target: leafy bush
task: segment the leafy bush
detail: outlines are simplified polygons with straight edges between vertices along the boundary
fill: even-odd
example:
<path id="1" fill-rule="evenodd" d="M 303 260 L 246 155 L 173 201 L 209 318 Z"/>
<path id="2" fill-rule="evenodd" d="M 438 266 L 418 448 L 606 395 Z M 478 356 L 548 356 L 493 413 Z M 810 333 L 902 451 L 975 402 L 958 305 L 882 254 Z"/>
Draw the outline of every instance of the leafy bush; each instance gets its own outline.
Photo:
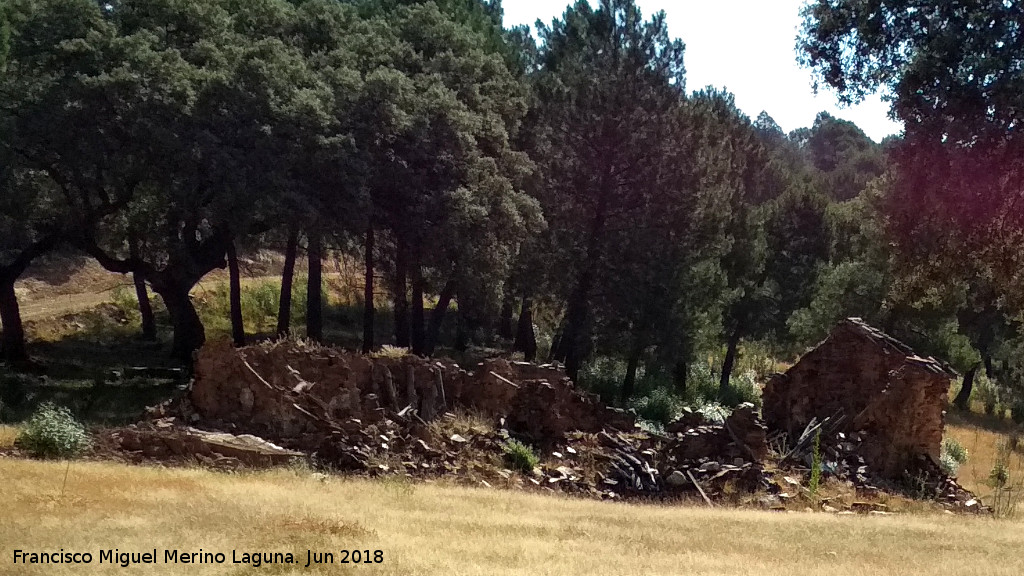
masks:
<path id="1" fill-rule="evenodd" d="M 75 456 L 87 447 L 88 439 L 84 426 L 75 419 L 67 407 L 57 407 L 50 403 L 43 403 L 30 418 L 16 441 L 18 447 L 26 450 L 34 456 L 40 458 L 58 458 Z"/>
<path id="2" fill-rule="evenodd" d="M 250 329 L 259 332 L 276 329 L 276 319 L 280 304 L 280 282 L 263 281 L 251 286 L 243 286 L 240 297 L 243 314 L 243 320 Z"/>
<path id="3" fill-rule="evenodd" d="M 729 386 L 721 396 L 720 401 L 723 405 L 734 407 L 746 402 L 753 404 L 758 407 L 762 406 L 761 390 L 756 381 L 757 375 L 753 370 L 748 370 L 740 374 L 734 374 L 730 379 Z"/>
<path id="4" fill-rule="evenodd" d="M 268 280 L 249 284 L 242 284 L 240 298 L 243 318 L 247 331 L 258 333 L 272 332 L 276 329 L 277 317 L 279 311 L 281 284 L 279 280 Z M 193 298 L 204 325 L 215 330 L 229 330 L 230 308 L 230 286 L 225 282 L 208 289 L 202 290 Z M 291 320 L 293 326 L 301 325 L 305 319 L 307 306 L 306 277 L 297 275 L 293 280 L 291 307 Z M 324 304 L 329 302 L 326 286 L 322 290 L 322 297 Z"/>
<path id="5" fill-rule="evenodd" d="M 664 388 L 656 388 L 648 394 L 631 402 L 630 407 L 634 409 L 640 418 L 647 421 L 664 425 L 674 420 L 680 412 L 683 399 Z"/>
<path id="6" fill-rule="evenodd" d="M 381 348 L 370 355 L 375 358 L 388 358 L 395 359 L 404 357 L 409 355 L 409 348 L 399 347 L 389 345 L 384 345 L 380 347 Z"/>
<path id="7" fill-rule="evenodd" d="M 960 467 L 965 464 L 968 458 L 968 452 L 966 448 L 956 440 L 952 438 L 943 439 L 940 458 L 940 464 L 944 471 L 951 476 L 955 476 Z"/>
<path id="8" fill-rule="evenodd" d="M 111 298 L 112 304 L 117 310 L 121 316 L 132 321 L 137 321 L 140 315 L 139 308 L 139 303 L 134 290 L 129 290 L 126 286 L 120 285 L 113 290 Z"/>
<path id="9" fill-rule="evenodd" d="M 718 396 L 718 383 L 714 376 L 712 368 L 711 361 L 703 360 L 698 360 L 690 365 L 688 369 L 686 401 L 691 404 L 700 404 L 716 401 Z"/>
<path id="10" fill-rule="evenodd" d="M 582 386 L 589 391 L 598 394 L 603 402 L 613 404 L 617 400 L 626 372 L 625 362 L 611 357 L 597 357 L 582 366 L 580 372 L 579 379 Z"/>
<path id="11" fill-rule="evenodd" d="M 753 380 L 764 380 L 772 374 L 778 371 L 778 362 L 768 345 L 764 342 L 748 342 L 743 345 L 742 353 L 739 357 L 736 367 L 736 372 L 744 373 L 751 372 Z"/>
<path id="12" fill-rule="evenodd" d="M 725 420 L 732 414 L 730 409 L 718 403 L 712 402 L 696 405 L 695 411 L 699 413 L 709 422 L 715 424 L 724 424 Z"/>
<path id="13" fill-rule="evenodd" d="M 515 439 L 510 439 L 502 445 L 505 463 L 509 468 L 527 473 L 532 472 L 535 467 L 537 467 L 540 461 L 538 457 L 531 447 Z"/>
<path id="14" fill-rule="evenodd" d="M 1000 401 L 999 391 L 995 382 L 991 380 L 983 373 L 979 373 L 976 377 L 972 395 L 983 404 L 985 414 L 992 415 L 996 413 L 996 408 Z"/>
<path id="15" fill-rule="evenodd" d="M 1014 422 L 1018 424 L 1024 425 L 1024 398 L 1018 398 L 1012 403 L 1011 408 L 1011 417 Z"/>

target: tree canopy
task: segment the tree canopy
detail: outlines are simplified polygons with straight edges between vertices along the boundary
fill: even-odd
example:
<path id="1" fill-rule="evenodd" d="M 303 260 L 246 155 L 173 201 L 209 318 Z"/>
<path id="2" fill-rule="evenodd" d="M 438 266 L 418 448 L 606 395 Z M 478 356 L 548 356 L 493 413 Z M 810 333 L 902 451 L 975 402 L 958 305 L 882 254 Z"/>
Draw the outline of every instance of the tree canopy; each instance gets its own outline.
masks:
<path id="1" fill-rule="evenodd" d="M 132 275 L 141 304 L 155 291 L 174 357 L 186 362 L 209 335 L 194 287 L 214 269 L 228 268 L 232 338 L 246 342 L 238 263 L 255 250 L 284 252 L 275 336 L 291 333 L 372 351 L 387 343 L 416 353 L 505 354 L 564 362 L 571 376 L 623 404 L 656 388 L 730 402 L 740 399 L 736 375 L 757 352 L 788 360 L 818 341 L 844 316 L 861 316 L 928 352 L 948 357 L 961 372 L 998 378 L 1007 391 L 1021 389 L 1023 214 L 1021 208 L 1022 142 L 1015 123 L 1022 93 L 1017 3 L 979 2 L 930 5 L 907 1 L 821 0 L 805 7 L 797 52 L 819 81 L 850 102 L 881 89 L 907 131 L 877 144 L 853 123 L 822 111 L 811 125 L 785 133 L 766 110 L 751 120 L 730 93 L 714 86 L 687 88 L 684 42 L 670 34 L 664 13 L 644 14 L 633 0 L 576 1 L 550 23 L 508 29 L 498 0 L 7 0 L 0 12 L 0 354 L 16 363 L 30 357 L 14 287 L 32 265 L 55 251 L 90 257 L 110 271 Z M 306 327 L 292 330 L 292 284 L 304 280 L 306 296 L 296 308 Z M 359 296 L 340 303 L 338 285 L 358 285 Z"/>

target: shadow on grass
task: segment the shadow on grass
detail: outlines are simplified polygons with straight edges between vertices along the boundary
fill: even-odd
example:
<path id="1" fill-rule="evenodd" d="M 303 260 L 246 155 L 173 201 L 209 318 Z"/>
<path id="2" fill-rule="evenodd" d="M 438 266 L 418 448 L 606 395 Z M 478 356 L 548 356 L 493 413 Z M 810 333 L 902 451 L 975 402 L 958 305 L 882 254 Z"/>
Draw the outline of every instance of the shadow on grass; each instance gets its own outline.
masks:
<path id="1" fill-rule="evenodd" d="M 955 408 L 951 407 L 946 416 L 946 423 L 961 426 L 970 426 L 979 428 L 990 432 L 1007 434 L 1015 430 L 1020 430 L 1022 427 L 1008 418 L 1000 418 L 994 415 L 988 415 L 970 411 L 962 411 Z"/>
<path id="2" fill-rule="evenodd" d="M 82 421 L 97 424 L 122 424 L 138 420 L 146 407 L 170 398 L 184 387 L 188 373 L 167 355 L 168 343 L 164 341 L 146 342 L 130 334 L 117 335 L 105 334 L 101 339 L 90 333 L 77 333 L 55 341 L 30 343 L 29 351 L 34 363 L 26 369 L 0 365 L 0 422 L 16 422 L 24 420 L 42 403 L 49 402 L 68 407 Z"/>

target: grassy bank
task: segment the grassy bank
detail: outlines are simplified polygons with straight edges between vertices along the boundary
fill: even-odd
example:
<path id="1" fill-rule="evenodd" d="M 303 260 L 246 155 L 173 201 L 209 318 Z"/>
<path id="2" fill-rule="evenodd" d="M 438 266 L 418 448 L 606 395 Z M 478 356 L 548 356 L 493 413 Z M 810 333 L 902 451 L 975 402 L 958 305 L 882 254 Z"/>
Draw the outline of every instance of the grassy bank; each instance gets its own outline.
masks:
<path id="1" fill-rule="evenodd" d="M 12 566 L 13 549 L 89 551 L 112 548 L 128 551 L 175 549 L 225 552 L 229 563 L 188 566 L 149 564 L 132 567 L 134 574 L 332 574 L 357 571 L 372 574 L 756 574 L 763 576 L 811 573 L 824 565 L 843 575 L 950 574 L 1017 575 L 1024 569 L 1024 523 L 948 516 L 840 516 L 614 504 L 504 491 L 394 482 L 323 480 L 304 472 L 283 471 L 246 475 L 227 475 L 198 470 L 145 468 L 102 463 L 54 463 L 0 459 L 0 481 L 5 498 L 0 534 L 0 574 L 124 574 L 117 565 Z M 304 566 L 308 550 L 338 552 L 342 549 L 383 550 L 383 564 Z M 300 564 L 261 566 L 230 563 L 231 550 L 292 552 Z"/>

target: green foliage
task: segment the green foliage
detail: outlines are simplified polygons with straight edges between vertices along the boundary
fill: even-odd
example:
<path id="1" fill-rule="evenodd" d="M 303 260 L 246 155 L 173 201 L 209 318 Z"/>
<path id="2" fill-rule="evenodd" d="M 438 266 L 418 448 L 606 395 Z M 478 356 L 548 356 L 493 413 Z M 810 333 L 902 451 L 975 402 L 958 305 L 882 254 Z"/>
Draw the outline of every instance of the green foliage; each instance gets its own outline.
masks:
<path id="1" fill-rule="evenodd" d="M 76 456 L 88 446 L 89 441 L 84 426 L 76 420 L 67 407 L 58 407 L 44 402 L 36 411 L 27 422 L 17 438 L 16 445 L 38 458 L 66 458 Z"/>
<path id="2" fill-rule="evenodd" d="M 606 356 L 600 356 L 592 359 L 582 367 L 578 379 L 582 386 L 591 392 L 598 394 L 604 402 L 614 403 L 619 395 L 626 372 L 626 364 L 621 360 Z"/>
<path id="3" fill-rule="evenodd" d="M 683 405 L 683 399 L 665 388 L 656 388 L 644 395 L 631 401 L 629 406 L 634 409 L 639 417 L 647 421 L 663 425 L 670 423 L 677 418 Z"/>
<path id="4" fill-rule="evenodd" d="M 956 476 L 958 469 L 967 462 L 968 456 L 968 452 L 966 448 L 956 440 L 952 438 L 947 438 L 943 440 L 941 449 L 940 464 L 944 472 L 952 476 Z"/>
<path id="5" fill-rule="evenodd" d="M 10 48 L 10 26 L 6 12 L 7 11 L 0 5 L 0 74 L 4 73 Z"/>
<path id="6" fill-rule="evenodd" d="M 984 373 L 980 373 L 975 376 L 974 388 L 972 392 L 972 397 L 977 399 L 982 404 L 985 415 L 992 415 L 996 413 L 996 408 L 1000 402 L 1000 393 L 999 388 L 996 382 L 989 379 Z"/>
<path id="7" fill-rule="evenodd" d="M 1024 55 L 1017 24 L 1024 13 L 1019 2 L 973 2 L 951 9 L 946 4 L 925 7 L 909 0 L 843 0 L 808 4 L 803 11 L 803 24 L 798 42 L 801 61 L 815 72 L 816 81 L 829 85 L 846 101 L 854 101 L 879 90 L 891 96 L 891 114 L 905 125 L 904 136 L 891 146 L 891 156 L 895 161 L 894 186 L 885 206 L 895 253 L 910 267 L 920 266 L 935 285 L 953 278 L 979 275 L 1000 286 L 1020 307 L 1019 274 L 1021 219 L 1005 220 L 1019 194 L 1005 183 L 1021 181 L 1021 165 L 1007 160 L 1006 151 L 1021 147 L 1018 112 L 1024 102 L 1020 87 L 1024 72 L 1018 64 Z"/>
<path id="8" fill-rule="evenodd" d="M 1019 506 L 1024 504 L 1024 480 L 1013 478 L 1011 474 L 1011 460 L 1013 452 L 1008 443 L 1001 443 L 997 448 L 997 457 L 989 474 L 988 484 L 994 492 L 985 500 L 992 510 L 994 516 L 998 518 L 1012 518 L 1016 516 Z"/>
<path id="9" fill-rule="evenodd" d="M 707 421 L 713 424 L 724 424 L 725 420 L 730 416 L 731 410 L 725 406 L 715 402 L 703 402 L 696 404 L 695 411 L 702 415 Z"/>
<path id="10" fill-rule="evenodd" d="M 540 459 L 534 451 L 532 447 L 515 439 L 510 439 L 502 444 L 505 464 L 511 469 L 520 471 L 527 474 L 532 473 L 533 469 L 539 465 Z"/>
<path id="11" fill-rule="evenodd" d="M 687 389 L 686 399 L 689 404 L 703 404 L 716 401 L 718 397 L 718 382 L 713 371 L 713 367 L 716 363 L 713 358 L 709 360 L 701 360 L 691 363 L 688 368 Z"/>
<path id="12" fill-rule="evenodd" d="M 818 171 L 817 175 L 826 193 L 836 201 L 845 201 L 857 197 L 866 187 L 870 181 L 882 175 L 886 167 L 880 146 L 869 139 L 861 129 L 851 122 L 833 117 L 825 112 L 820 112 L 816 118 L 813 127 L 806 133 L 806 141 L 801 143 L 801 148 L 808 157 L 810 164 Z"/>
<path id="13" fill-rule="evenodd" d="M 719 400 L 724 406 L 735 407 L 743 403 L 751 403 L 758 407 L 762 406 L 761 390 L 756 380 L 757 376 L 753 370 L 749 370 L 733 375 L 730 379 L 729 386 L 721 392 Z"/>
<path id="14" fill-rule="evenodd" d="M 135 323 L 139 322 L 140 318 L 139 303 L 134 290 L 122 285 L 118 285 L 112 292 L 111 301 L 119 316 Z"/>
<path id="15" fill-rule="evenodd" d="M 1010 407 L 1012 420 L 1019 425 L 1024 425 L 1024 399 L 1018 398 L 1013 401 Z"/>
<path id="16" fill-rule="evenodd" d="M 241 288 L 240 298 L 245 326 L 248 332 L 263 334 L 273 333 L 276 329 L 277 315 L 279 311 L 281 286 L 279 281 L 264 280 L 258 282 L 244 283 Z M 208 290 L 200 291 L 195 301 L 198 312 L 206 325 L 222 330 L 226 330 L 229 316 L 230 304 L 229 288 L 227 284 L 219 284 Z M 294 325 L 301 324 L 305 319 L 307 304 L 306 277 L 297 275 L 294 279 L 291 304 L 291 318 Z M 321 289 L 322 303 L 330 302 L 328 289 L 325 284 Z"/>
<path id="17" fill-rule="evenodd" d="M 856 315 L 889 330 L 924 354 L 946 357 L 960 370 L 982 363 L 994 382 L 978 377 L 976 396 L 990 413 L 1024 395 L 1018 271 L 1019 253 L 987 249 L 997 240 L 1020 250 L 1013 227 L 998 239 L 985 236 L 1000 226 L 956 226 L 958 218 L 1014 214 L 1004 183 L 1022 180 L 1000 153 L 1004 135 L 1015 151 L 1020 66 L 988 70 L 983 62 L 1017 62 L 1019 41 L 994 56 L 986 51 L 1015 33 L 995 16 L 1020 15 L 1003 3 L 977 4 L 950 11 L 914 7 L 906 0 L 817 2 L 806 7 L 801 41 L 806 63 L 846 96 L 880 84 L 894 90 L 895 114 L 908 125 L 907 135 L 878 146 L 852 123 L 820 113 L 812 126 L 786 135 L 766 112 L 751 121 L 729 93 L 714 88 L 686 91 L 683 42 L 671 36 L 664 12 L 645 16 L 633 0 L 575 3 L 533 39 L 527 29 L 502 30 L 500 2 L 484 0 L 244 1 L 136 0 L 17 0 L 0 10 L 0 91 L 8 101 L 0 109 L 0 279 L 15 278 L 25 268 L 8 265 L 51 250 L 58 230 L 111 271 L 142 274 L 169 307 L 184 359 L 205 333 L 192 321 L 190 293 L 205 274 L 221 266 L 227 245 L 259 247 L 290 233 L 323 238 L 329 252 L 362 258 L 369 238 L 378 294 L 454 295 L 460 346 L 494 342 L 494 319 L 503 302 L 532 302 L 541 351 L 564 363 L 583 385 L 609 402 L 630 403 L 652 421 L 670 420 L 680 406 L 760 404 L 758 384 L 774 369 L 774 354 L 790 359 L 818 341 L 842 318 Z M 246 283 L 241 295 L 244 322 L 252 333 L 273 333 L 280 299 L 277 282 Z M 227 330 L 228 291 L 219 286 L 195 297 L 202 323 L 217 331 Z M 360 294 L 327 319 L 347 329 L 360 321 Z M 113 293 L 119 317 L 134 323 L 139 311 L 130 289 Z M 109 339 L 124 330 L 101 316 L 84 316 L 94 337 Z M 296 323 L 305 317 L 304 279 L 298 278 L 292 304 Z M 727 379 L 720 377 L 723 346 L 740 359 Z M 934 61 L 957 64 L 982 82 L 966 82 Z M 918 12 L 947 25 L 930 31 L 908 14 Z M 956 240 L 945 240 L 947 230 L 974 232 Z M 426 352 L 421 334 L 411 351 Z"/>
<path id="18" fill-rule="evenodd" d="M 818 493 L 820 485 L 822 470 L 822 456 L 820 446 L 820 439 L 821 433 L 819 429 L 815 434 L 815 437 L 812 446 L 812 458 L 809 483 L 808 488 L 812 497 L 815 498 Z"/>

